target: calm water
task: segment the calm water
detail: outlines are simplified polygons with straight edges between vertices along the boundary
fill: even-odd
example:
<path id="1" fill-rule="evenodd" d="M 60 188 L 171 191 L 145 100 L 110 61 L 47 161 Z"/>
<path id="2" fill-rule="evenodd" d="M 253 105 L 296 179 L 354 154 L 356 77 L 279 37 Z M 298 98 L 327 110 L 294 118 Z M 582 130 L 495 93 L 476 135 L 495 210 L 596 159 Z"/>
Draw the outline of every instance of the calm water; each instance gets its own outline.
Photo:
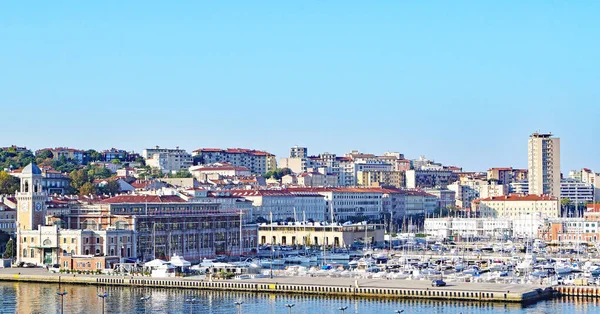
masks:
<path id="1" fill-rule="evenodd" d="M 293 303 L 292 313 L 312 314 L 317 313 L 342 313 L 337 309 L 342 306 L 349 306 L 344 314 L 375 314 L 393 313 L 401 308 L 407 313 L 541 313 L 567 313 L 571 314 L 582 313 L 600 313 L 600 302 L 592 299 L 567 299 L 548 301 L 525 307 L 518 305 L 471 302 L 413 301 L 414 300 L 398 301 L 365 299 L 312 297 L 304 296 L 207 291 L 197 291 L 166 289 L 155 289 L 120 287 L 105 287 L 70 285 L 62 285 L 62 289 L 69 293 L 64 298 L 64 313 L 102 313 L 102 300 L 96 295 L 106 291 L 109 295 L 105 303 L 107 313 L 144 313 L 144 302 L 139 299 L 143 296 L 151 295 L 153 297 L 146 303 L 146 313 L 237 313 L 236 301 L 244 301 L 240 313 L 279 313 L 284 314 L 289 312 L 284 304 Z M 58 285 L 50 284 L 8 283 L 0 282 L 0 313 L 60 313 L 60 301 L 56 294 Z M 184 301 L 190 298 L 198 298 L 197 304 L 189 304 Z"/>

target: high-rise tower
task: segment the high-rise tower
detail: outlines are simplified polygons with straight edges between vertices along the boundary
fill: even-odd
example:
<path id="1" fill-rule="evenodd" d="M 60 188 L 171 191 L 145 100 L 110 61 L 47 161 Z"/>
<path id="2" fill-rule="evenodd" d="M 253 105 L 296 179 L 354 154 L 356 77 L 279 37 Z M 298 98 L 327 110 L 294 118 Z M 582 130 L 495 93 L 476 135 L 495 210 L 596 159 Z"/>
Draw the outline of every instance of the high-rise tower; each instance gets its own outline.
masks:
<path id="1" fill-rule="evenodd" d="M 560 165 L 560 138 L 552 137 L 551 133 L 546 134 L 534 133 L 530 137 L 528 143 L 528 174 L 529 194 L 535 194 L 540 195 L 545 194 L 560 198 L 560 182 L 561 178 Z"/>

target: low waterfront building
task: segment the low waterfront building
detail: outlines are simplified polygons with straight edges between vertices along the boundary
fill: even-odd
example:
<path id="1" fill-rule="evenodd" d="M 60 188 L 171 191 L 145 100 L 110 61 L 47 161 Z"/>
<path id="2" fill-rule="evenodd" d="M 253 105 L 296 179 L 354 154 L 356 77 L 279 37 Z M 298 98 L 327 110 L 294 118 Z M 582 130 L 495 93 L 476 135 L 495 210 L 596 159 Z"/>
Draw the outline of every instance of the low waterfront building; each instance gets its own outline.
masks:
<path id="1" fill-rule="evenodd" d="M 540 196 L 536 195 L 522 195 L 513 194 L 503 196 L 481 199 L 474 201 L 474 206 L 481 217 L 519 217 L 525 214 L 537 214 L 547 218 L 554 218 L 560 216 L 560 203 L 558 199 L 554 197 L 544 195 Z"/>
<path id="2" fill-rule="evenodd" d="M 384 226 L 380 224 L 322 224 L 318 222 L 313 223 L 309 222 L 292 222 L 281 224 L 263 224 L 259 226 L 258 237 L 261 245 L 286 245 L 319 246 L 348 247 L 357 242 L 375 244 L 383 242 L 384 238 Z"/>

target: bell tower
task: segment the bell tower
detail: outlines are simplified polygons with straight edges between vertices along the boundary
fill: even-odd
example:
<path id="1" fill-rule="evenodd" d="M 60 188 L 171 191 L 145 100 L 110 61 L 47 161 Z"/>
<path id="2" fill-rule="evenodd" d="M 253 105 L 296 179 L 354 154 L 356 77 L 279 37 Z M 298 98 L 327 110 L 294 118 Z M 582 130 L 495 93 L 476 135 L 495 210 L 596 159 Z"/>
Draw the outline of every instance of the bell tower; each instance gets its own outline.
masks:
<path id="1" fill-rule="evenodd" d="M 17 205 L 18 209 L 17 216 L 17 230 L 37 230 L 39 225 L 45 225 L 46 207 L 45 202 L 47 198 L 46 193 L 42 191 L 42 172 L 35 164 L 31 163 L 22 170 L 20 178 L 21 180 L 20 191 L 16 193 Z"/>

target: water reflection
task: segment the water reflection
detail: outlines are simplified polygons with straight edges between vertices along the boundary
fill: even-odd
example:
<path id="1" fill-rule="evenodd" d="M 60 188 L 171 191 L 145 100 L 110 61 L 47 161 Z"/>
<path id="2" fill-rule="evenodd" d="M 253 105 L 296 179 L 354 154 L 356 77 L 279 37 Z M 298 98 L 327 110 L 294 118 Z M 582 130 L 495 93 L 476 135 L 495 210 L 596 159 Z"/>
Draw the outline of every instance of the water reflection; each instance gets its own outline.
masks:
<path id="1" fill-rule="evenodd" d="M 112 286 L 62 285 L 60 290 L 69 292 L 64 298 L 64 313 L 101 313 L 103 300 L 96 295 L 103 293 L 108 293 L 105 306 L 107 313 L 204 313 L 212 314 L 225 313 L 237 313 L 236 301 L 244 301 L 240 313 L 287 313 L 286 303 L 294 303 L 293 313 L 312 313 L 339 314 L 338 307 L 347 306 L 346 314 L 393 313 L 397 310 L 405 309 L 405 313 L 562 313 L 587 313 L 594 312 L 600 304 L 597 299 L 577 298 L 566 298 L 543 302 L 524 308 L 517 304 L 503 304 L 499 303 L 423 300 L 416 299 L 410 300 L 354 298 L 350 297 L 318 297 L 303 295 L 262 294 L 254 293 L 209 291 L 180 289 L 141 288 Z M 60 287 L 55 284 L 5 283 L 0 283 L 0 313 L 60 313 L 60 297 L 55 294 Z M 146 302 L 140 298 L 146 296 L 153 296 Z M 184 301 L 193 298 L 198 300 L 194 303 Z"/>

